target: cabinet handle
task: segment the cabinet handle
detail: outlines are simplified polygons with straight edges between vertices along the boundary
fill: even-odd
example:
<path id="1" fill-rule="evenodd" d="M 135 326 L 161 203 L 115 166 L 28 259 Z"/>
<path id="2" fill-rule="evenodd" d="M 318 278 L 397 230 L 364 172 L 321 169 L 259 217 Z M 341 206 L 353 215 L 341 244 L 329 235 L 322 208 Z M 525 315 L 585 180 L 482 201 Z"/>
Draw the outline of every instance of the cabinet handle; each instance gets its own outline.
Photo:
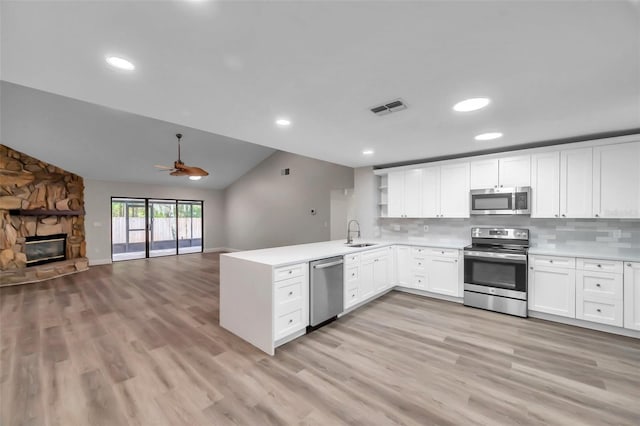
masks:
<path id="1" fill-rule="evenodd" d="M 456 259 L 453 261 L 456 263 L 459 261 Z"/>
<path id="2" fill-rule="evenodd" d="M 494 188 L 497 188 L 498 186 L 499 185 L 494 185 Z"/>
<path id="3" fill-rule="evenodd" d="M 288 295 L 291 296 L 293 295 L 293 293 L 291 290 Z"/>
<path id="4" fill-rule="evenodd" d="M 549 263 L 553 263 L 553 260 L 551 259 L 550 258 Z"/>
<path id="5" fill-rule="evenodd" d="M 530 266 L 530 270 L 533 270 L 535 268 L 532 266 Z"/>
<path id="6" fill-rule="evenodd" d="M 288 323 L 291 324 L 293 321 L 293 319 L 289 319 Z"/>
<path id="7" fill-rule="evenodd" d="M 598 268 L 602 268 L 602 265 L 601 264 L 597 264 L 597 265 Z"/>
<path id="8" fill-rule="evenodd" d="M 630 263 L 628 263 L 627 266 L 630 267 L 633 265 Z"/>
<path id="9" fill-rule="evenodd" d="M 566 217 L 566 215 L 564 214 L 562 214 L 562 217 Z"/>
<path id="10" fill-rule="evenodd" d="M 501 189 L 503 186 L 504 185 L 500 185 Z"/>
<path id="11" fill-rule="evenodd" d="M 559 215 L 557 214 L 555 214 L 556 219 Z"/>
<path id="12" fill-rule="evenodd" d="M 601 309 L 599 308 L 595 310 L 599 313 L 601 313 Z"/>
<path id="13" fill-rule="evenodd" d="M 596 287 L 601 287 L 601 284 L 600 283 L 596 283 Z"/>
<path id="14" fill-rule="evenodd" d="M 351 276 L 354 277 L 355 275 L 355 273 L 352 273 Z"/>
<path id="15" fill-rule="evenodd" d="M 442 251 L 441 250 L 441 254 L 444 254 L 446 252 Z"/>
<path id="16" fill-rule="evenodd" d="M 599 214 L 595 214 L 595 217 L 599 217 Z"/>
<path id="17" fill-rule="evenodd" d="M 292 274 L 292 270 L 289 270 L 288 273 L 291 274 Z"/>

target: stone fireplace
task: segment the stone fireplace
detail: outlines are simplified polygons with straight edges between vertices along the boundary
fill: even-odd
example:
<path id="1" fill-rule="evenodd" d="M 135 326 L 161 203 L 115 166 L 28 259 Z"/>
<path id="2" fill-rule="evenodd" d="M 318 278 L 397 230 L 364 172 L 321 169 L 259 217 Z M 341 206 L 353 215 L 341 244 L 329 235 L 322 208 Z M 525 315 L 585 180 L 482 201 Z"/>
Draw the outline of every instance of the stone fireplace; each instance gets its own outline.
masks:
<path id="1" fill-rule="evenodd" d="M 19 284 L 38 281 L 88 269 L 86 254 L 84 218 L 84 185 L 81 177 L 0 144 L 0 285 Z"/>

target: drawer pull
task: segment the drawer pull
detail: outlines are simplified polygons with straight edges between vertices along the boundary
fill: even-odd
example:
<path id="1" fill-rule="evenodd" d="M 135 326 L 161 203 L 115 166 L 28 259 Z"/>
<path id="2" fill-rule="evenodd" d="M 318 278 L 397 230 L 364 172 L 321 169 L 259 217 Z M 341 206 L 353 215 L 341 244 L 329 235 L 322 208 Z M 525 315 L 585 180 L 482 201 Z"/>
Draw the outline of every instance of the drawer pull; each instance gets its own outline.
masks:
<path id="1" fill-rule="evenodd" d="M 357 296 L 354 294 L 352 294 L 352 298 L 355 298 Z"/>
<path id="2" fill-rule="evenodd" d="M 602 268 L 602 265 L 601 264 L 597 264 L 597 265 L 598 268 Z"/>
<path id="3" fill-rule="evenodd" d="M 627 266 L 630 267 L 632 266 L 631 263 L 628 263 Z"/>
<path id="4" fill-rule="evenodd" d="M 596 287 L 601 287 L 601 284 L 600 283 L 596 283 Z"/>
<path id="5" fill-rule="evenodd" d="M 446 252 L 442 251 L 441 250 L 441 254 L 444 254 Z"/>
<path id="6" fill-rule="evenodd" d="M 601 313 L 601 309 L 599 308 L 595 310 L 599 313 Z"/>
<path id="7" fill-rule="evenodd" d="M 549 263 L 553 263 L 553 262 L 552 258 L 550 261 L 549 259 Z"/>
<path id="8" fill-rule="evenodd" d="M 351 276 L 354 277 L 355 277 L 355 273 L 352 273 Z"/>
<path id="9" fill-rule="evenodd" d="M 293 319 L 289 319 L 288 323 L 291 324 L 293 321 Z"/>
<path id="10" fill-rule="evenodd" d="M 418 266 L 422 266 L 422 263 L 420 262 L 418 262 Z"/>
<path id="11" fill-rule="evenodd" d="M 294 272 L 291 270 L 289 270 L 288 273 L 291 274 Z"/>
<path id="12" fill-rule="evenodd" d="M 533 270 L 535 268 L 532 266 L 530 266 L 530 270 Z"/>
<path id="13" fill-rule="evenodd" d="M 293 291 L 291 291 L 287 294 L 290 296 L 294 295 L 293 294 Z"/>

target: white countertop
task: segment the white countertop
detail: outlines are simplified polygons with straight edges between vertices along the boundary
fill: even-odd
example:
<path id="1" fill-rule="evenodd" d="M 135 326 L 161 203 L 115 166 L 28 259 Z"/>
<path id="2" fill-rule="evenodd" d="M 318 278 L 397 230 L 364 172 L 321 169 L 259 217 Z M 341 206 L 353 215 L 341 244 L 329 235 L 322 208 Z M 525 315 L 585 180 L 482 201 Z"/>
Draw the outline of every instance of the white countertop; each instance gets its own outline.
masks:
<path id="1" fill-rule="evenodd" d="M 528 253 L 532 255 L 545 255 L 584 258 L 640 262 L 640 249 L 624 248 L 613 248 L 604 246 L 596 247 L 585 246 L 577 247 L 571 246 L 549 247 L 541 247 L 533 246 L 529 248 Z"/>
<path id="2" fill-rule="evenodd" d="M 392 245 L 404 245 L 453 249 L 463 249 L 469 242 L 461 241 L 453 241 L 404 240 L 400 241 L 395 240 L 357 239 L 353 243 L 374 243 L 375 245 L 360 248 L 348 247 L 345 244 L 345 239 L 338 240 L 263 249 L 244 251 L 224 254 L 222 255 L 277 267 L 336 256 L 342 256 L 347 254 L 370 250 L 385 247 Z"/>

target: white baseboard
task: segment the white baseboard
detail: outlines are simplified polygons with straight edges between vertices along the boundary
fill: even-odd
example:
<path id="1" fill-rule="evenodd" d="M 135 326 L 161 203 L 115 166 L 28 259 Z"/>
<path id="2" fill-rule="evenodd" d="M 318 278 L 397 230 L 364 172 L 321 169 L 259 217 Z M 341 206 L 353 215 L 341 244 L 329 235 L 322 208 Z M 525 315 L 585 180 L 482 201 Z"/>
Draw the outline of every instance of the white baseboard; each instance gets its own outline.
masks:
<path id="1" fill-rule="evenodd" d="M 417 295 L 433 298 L 457 303 L 463 303 L 463 298 L 454 297 L 452 296 L 442 295 L 430 292 L 398 286 L 396 286 L 392 289 L 399 291 Z"/>
<path id="2" fill-rule="evenodd" d="M 528 310 L 528 316 L 530 317 L 574 326 L 620 335 L 629 337 L 640 338 L 640 331 L 631 330 L 625 328 L 607 325 L 578 319 L 570 318 L 539 312 Z"/>
<path id="3" fill-rule="evenodd" d="M 105 259 L 89 259 L 89 266 L 94 266 L 107 264 L 111 264 L 112 262 L 113 261 L 109 258 Z"/>
<path id="4" fill-rule="evenodd" d="M 231 248 L 225 247 L 218 247 L 214 248 L 206 248 L 202 251 L 205 253 L 220 252 L 234 252 L 241 251 L 238 249 Z"/>

